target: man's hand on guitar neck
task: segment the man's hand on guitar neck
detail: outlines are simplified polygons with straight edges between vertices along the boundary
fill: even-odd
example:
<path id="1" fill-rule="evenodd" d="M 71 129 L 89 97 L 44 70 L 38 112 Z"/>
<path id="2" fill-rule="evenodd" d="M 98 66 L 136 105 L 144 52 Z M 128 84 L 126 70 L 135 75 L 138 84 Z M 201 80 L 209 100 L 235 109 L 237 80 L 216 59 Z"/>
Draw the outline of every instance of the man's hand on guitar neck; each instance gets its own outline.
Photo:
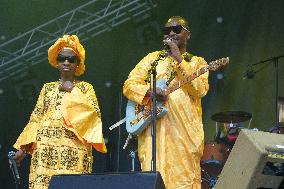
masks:
<path id="1" fill-rule="evenodd" d="M 156 92 L 156 98 L 161 101 L 166 101 L 167 99 L 167 97 L 164 92 L 161 88 L 157 87 Z M 147 89 L 149 90 L 147 91 L 145 97 L 151 97 L 151 93 L 152 93 L 151 89 Z"/>

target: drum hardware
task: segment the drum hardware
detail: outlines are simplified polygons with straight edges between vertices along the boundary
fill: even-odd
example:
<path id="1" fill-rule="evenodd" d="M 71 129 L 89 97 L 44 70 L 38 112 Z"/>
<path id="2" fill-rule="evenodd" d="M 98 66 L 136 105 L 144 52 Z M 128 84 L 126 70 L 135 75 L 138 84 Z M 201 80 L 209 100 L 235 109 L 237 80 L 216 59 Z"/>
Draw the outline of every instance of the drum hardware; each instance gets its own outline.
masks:
<path id="1" fill-rule="evenodd" d="M 273 126 L 275 127 L 270 128 L 269 131 L 270 133 L 283 134 L 284 134 L 284 127 L 281 126 L 277 127 Z"/>
<path id="2" fill-rule="evenodd" d="M 209 184 L 212 189 L 214 189 L 214 185 L 215 186 L 217 182 L 217 178 L 215 177 L 211 177 L 209 180 Z"/>
<path id="3" fill-rule="evenodd" d="M 201 159 L 201 165 L 218 165 L 223 166 L 227 159 L 229 155 L 230 150 L 227 145 L 228 144 L 222 143 L 211 142 L 205 144 L 204 149 L 203 155 Z"/>
<path id="4" fill-rule="evenodd" d="M 241 111 L 227 111 L 225 112 L 220 112 L 215 114 L 211 116 L 211 119 L 215 121 L 216 123 L 216 135 L 215 140 L 220 140 L 218 139 L 222 138 L 224 139 L 226 136 L 225 142 L 232 144 L 236 141 L 240 129 L 246 129 L 242 126 L 242 122 L 248 121 L 249 119 L 249 123 L 247 129 L 251 128 L 250 127 L 251 122 L 252 118 L 252 114 L 247 112 Z M 221 130 L 217 123 L 223 123 L 224 126 Z"/>
<path id="5" fill-rule="evenodd" d="M 203 155 L 201 159 L 201 169 L 202 185 L 202 189 L 212 189 L 215 185 L 217 181 L 218 177 L 218 176 L 221 172 L 224 165 L 228 157 L 230 150 L 227 144 L 223 143 L 218 143 L 214 141 L 215 142 L 206 143 L 204 147 L 204 150 Z"/>
<path id="6" fill-rule="evenodd" d="M 280 134 L 284 134 L 284 121 L 282 126 L 281 124 L 279 127 L 279 132 Z"/>
<path id="7" fill-rule="evenodd" d="M 216 134 L 214 142 L 206 143 L 204 147 L 204 151 L 203 156 L 201 159 L 201 169 L 202 185 L 202 189 L 213 189 L 217 183 L 218 177 L 222 170 L 229 155 L 234 143 L 236 140 L 241 129 L 249 129 L 252 118 L 252 114 L 242 111 L 228 111 L 217 113 L 211 116 L 211 119 L 216 122 Z M 248 121 L 249 119 L 249 124 L 248 128 L 243 127 L 242 122 Z M 223 123 L 221 128 L 217 123 Z"/>
<path id="8" fill-rule="evenodd" d="M 279 111 L 279 122 L 278 126 L 279 127 L 275 126 L 269 129 L 271 130 L 268 130 L 272 133 L 284 134 L 284 97 L 279 97 L 278 109 Z"/>
<path id="9" fill-rule="evenodd" d="M 203 185 L 202 184 L 202 189 L 207 189 L 209 187 L 210 189 L 214 189 L 215 184 L 216 185 L 218 178 L 214 176 L 209 175 L 204 169 L 201 169 L 202 173 L 204 173 L 206 177 L 207 178 L 202 177 L 201 180 L 201 181 Z M 204 180 L 207 184 L 206 186 L 204 182 Z"/>

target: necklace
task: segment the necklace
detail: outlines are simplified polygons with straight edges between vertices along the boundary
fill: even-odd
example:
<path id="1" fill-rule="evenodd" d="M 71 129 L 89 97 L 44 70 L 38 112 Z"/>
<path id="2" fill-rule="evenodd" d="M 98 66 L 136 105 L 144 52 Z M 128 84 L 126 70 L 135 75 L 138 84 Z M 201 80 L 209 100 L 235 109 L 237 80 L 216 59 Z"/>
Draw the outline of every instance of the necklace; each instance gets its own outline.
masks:
<path id="1" fill-rule="evenodd" d="M 75 80 L 71 81 L 73 82 L 70 81 L 68 81 L 74 85 L 67 84 L 66 86 L 66 83 L 64 87 L 63 84 L 64 82 L 68 82 L 66 81 L 62 82 L 61 78 L 60 80 L 59 78 L 59 90 L 66 89 L 66 88 L 70 88 L 72 91 L 72 88 L 76 86 L 77 81 Z"/>
<path id="2" fill-rule="evenodd" d="M 74 79 L 72 82 L 74 85 L 77 83 L 77 80 Z M 61 84 L 68 81 L 68 80 L 63 82 L 60 78 L 59 81 Z M 71 82 L 71 81 L 70 80 L 70 82 Z"/>

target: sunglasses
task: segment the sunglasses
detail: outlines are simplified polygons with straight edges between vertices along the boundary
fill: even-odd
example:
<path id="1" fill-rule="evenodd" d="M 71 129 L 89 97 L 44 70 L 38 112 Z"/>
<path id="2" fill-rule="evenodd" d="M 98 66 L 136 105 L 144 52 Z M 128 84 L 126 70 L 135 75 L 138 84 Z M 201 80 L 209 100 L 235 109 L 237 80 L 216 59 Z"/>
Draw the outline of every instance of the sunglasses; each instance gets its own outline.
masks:
<path id="1" fill-rule="evenodd" d="M 182 30 L 183 29 L 189 32 L 190 31 L 183 26 L 181 25 L 175 25 L 177 26 L 164 27 L 163 30 L 163 34 L 165 35 L 169 35 L 171 31 L 172 31 L 177 34 L 180 34 Z"/>
<path id="2" fill-rule="evenodd" d="M 66 56 L 59 54 L 57 58 L 57 61 L 60 62 L 65 62 L 66 60 L 70 63 L 77 63 L 77 57 L 75 56 Z"/>

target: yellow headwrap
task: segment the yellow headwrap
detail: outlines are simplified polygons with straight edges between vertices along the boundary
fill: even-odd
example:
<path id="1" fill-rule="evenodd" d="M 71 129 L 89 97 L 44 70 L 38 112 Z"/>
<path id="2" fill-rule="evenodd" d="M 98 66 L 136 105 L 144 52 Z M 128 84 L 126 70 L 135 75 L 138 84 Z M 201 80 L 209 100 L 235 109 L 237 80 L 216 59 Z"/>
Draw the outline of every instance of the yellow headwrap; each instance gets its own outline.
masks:
<path id="1" fill-rule="evenodd" d="M 84 73 L 85 69 L 85 63 L 84 65 L 85 59 L 85 50 L 83 46 L 81 45 L 79 40 L 77 36 L 75 35 L 64 35 L 63 37 L 58 39 L 48 50 L 48 58 L 49 62 L 53 67 L 57 68 L 58 66 L 57 58 L 59 53 L 61 52 L 63 48 L 71 48 L 78 58 L 79 59 L 79 63 L 77 69 L 76 67 L 75 75 L 78 76 L 82 75 Z"/>
<path id="2" fill-rule="evenodd" d="M 179 21 L 180 25 L 184 26 L 187 30 L 189 30 L 189 26 L 188 23 L 183 17 L 179 16 L 172 16 L 172 17 L 168 19 L 167 23 L 165 25 L 167 28 L 167 25 L 171 23 L 174 19 L 177 19 Z"/>

